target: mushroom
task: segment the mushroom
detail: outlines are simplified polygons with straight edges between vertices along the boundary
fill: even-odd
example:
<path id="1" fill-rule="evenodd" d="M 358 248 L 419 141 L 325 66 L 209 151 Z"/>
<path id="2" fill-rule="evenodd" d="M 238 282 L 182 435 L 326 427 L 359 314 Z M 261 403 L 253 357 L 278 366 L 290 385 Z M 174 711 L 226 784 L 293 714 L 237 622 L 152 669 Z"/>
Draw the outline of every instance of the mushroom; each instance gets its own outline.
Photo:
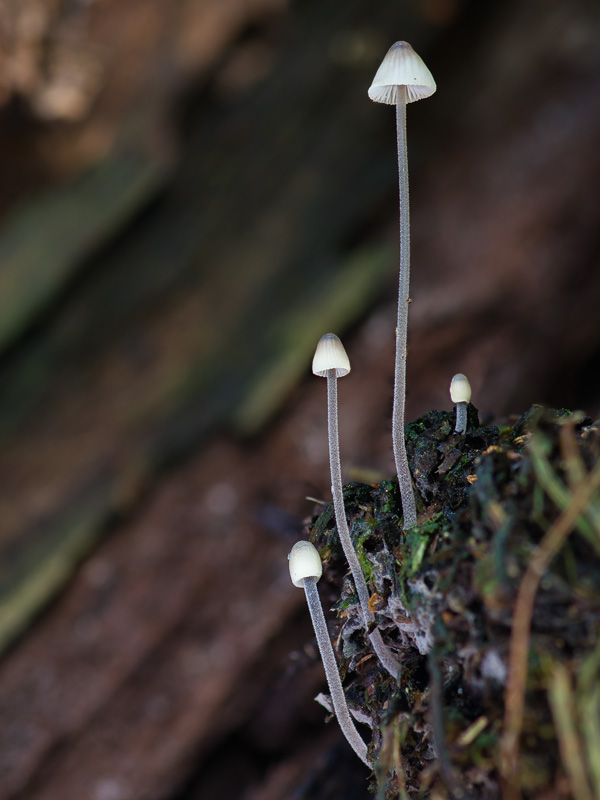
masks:
<path id="1" fill-rule="evenodd" d="M 385 644 L 378 629 L 374 627 L 375 619 L 369 603 L 370 596 L 362 570 L 350 536 L 344 507 L 339 443 L 337 392 L 337 379 L 346 375 L 351 371 L 348 357 L 341 341 L 335 334 L 329 333 L 321 337 L 318 343 L 313 360 L 312 369 L 315 375 L 327 378 L 329 458 L 330 462 L 331 486 L 337 530 L 342 547 L 352 574 L 362 612 L 364 625 L 374 649 L 382 665 L 396 679 L 401 664 Z M 370 626 L 374 629 L 369 633 Z"/>
<path id="2" fill-rule="evenodd" d="M 471 387 L 466 375 L 458 373 L 452 378 L 450 386 L 450 394 L 452 402 L 456 404 L 456 420 L 455 433 L 465 433 L 467 428 L 467 405 L 470 401 L 471 397 Z"/>
<path id="3" fill-rule="evenodd" d="M 377 72 L 368 93 L 370 98 L 376 102 L 396 105 L 399 185 L 400 234 L 399 294 L 397 319 L 394 394 L 392 429 L 394 455 L 403 506 L 404 530 L 415 525 L 417 520 L 415 499 L 407 457 L 404 436 L 404 423 L 406 375 L 407 328 L 408 316 L 410 263 L 408 169 L 407 158 L 406 127 L 406 104 L 432 95 L 436 90 L 435 81 L 424 63 L 408 43 L 401 41 L 392 45 Z"/>
<path id="4" fill-rule="evenodd" d="M 371 763 L 367 756 L 367 746 L 358 732 L 350 715 L 342 685 L 332 645 L 330 639 L 316 584 L 322 574 L 322 562 L 317 550 L 309 541 L 299 541 L 293 547 L 288 557 L 290 576 L 294 585 L 304 590 L 331 696 L 334 712 L 344 736 L 356 754 L 367 767 L 371 768 Z"/>

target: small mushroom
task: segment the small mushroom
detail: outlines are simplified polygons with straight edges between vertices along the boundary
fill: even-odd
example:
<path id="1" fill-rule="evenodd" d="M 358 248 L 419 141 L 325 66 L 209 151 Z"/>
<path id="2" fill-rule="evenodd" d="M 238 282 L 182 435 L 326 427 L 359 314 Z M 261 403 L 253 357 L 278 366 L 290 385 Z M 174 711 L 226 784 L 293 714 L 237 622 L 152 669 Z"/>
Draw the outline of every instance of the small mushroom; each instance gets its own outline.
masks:
<path id="1" fill-rule="evenodd" d="M 466 375 L 458 373 L 452 378 L 450 386 L 450 394 L 452 402 L 456 404 L 456 420 L 455 433 L 465 433 L 467 428 L 467 406 L 471 398 L 471 387 Z"/>
<path id="2" fill-rule="evenodd" d="M 403 508 L 404 530 L 417 523 L 415 497 L 406 452 L 404 433 L 408 307 L 409 301 L 410 257 L 409 200 L 406 128 L 406 104 L 429 96 L 436 91 L 436 84 L 425 64 L 408 43 L 401 41 L 392 45 L 377 72 L 368 93 L 370 98 L 376 102 L 396 105 L 396 115 L 399 183 L 400 247 L 398 314 L 397 316 L 394 397 L 392 427 L 393 449 Z"/>
<path id="3" fill-rule="evenodd" d="M 322 562 L 317 550 L 309 541 L 299 541 L 293 547 L 288 557 L 291 580 L 295 586 L 304 589 L 310 614 L 312 621 L 331 696 L 334 712 L 344 736 L 356 754 L 367 767 L 371 768 L 371 763 L 367 756 L 367 746 L 357 730 L 349 712 L 327 626 L 316 585 L 322 574 Z"/>
<path id="4" fill-rule="evenodd" d="M 327 378 L 329 458 L 330 462 L 331 486 L 337 530 L 342 547 L 352 574 L 363 616 L 364 626 L 367 633 L 374 624 L 374 616 L 369 603 L 370 596 L 362 570 L 350 536 L 344 507 L 339 442 L 337 391 L 337 379 L 348 374 L 351 370 L 348 357 L 341 341 L 335 334 L 327 333 L 319 340 L 313 360 L 312 370 L 315 375 Z M 374 628 L 369 637 L 373 647 L 381 663 L 393 677 L 397 679 L 400 663 L 385 644 L 378 629 Z"/>

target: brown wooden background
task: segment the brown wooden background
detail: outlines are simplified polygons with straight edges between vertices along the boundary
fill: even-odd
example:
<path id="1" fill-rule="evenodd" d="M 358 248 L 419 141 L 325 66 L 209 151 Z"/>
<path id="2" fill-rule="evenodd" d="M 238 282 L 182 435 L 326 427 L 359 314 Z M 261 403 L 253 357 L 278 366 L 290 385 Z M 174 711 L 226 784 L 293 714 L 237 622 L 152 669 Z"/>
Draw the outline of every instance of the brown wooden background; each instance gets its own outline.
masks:
<path id="1" fill-rule="evenodd" d="M 328 497 L 323 384 L 308 375 L 314 343 L 328 329 L 345 336 L 354 370 L 340 387 L 344 469 L 392 471 L 389 425 L 396 261 L 394 111 L 369 102 L 365 92 L 387 47 L 400 37 L 414 44 L 439 82 L 436 96 L 409 108 L 413 248 L 408 417 L 450 404 L 446 387 L 457 370 L 469 374 L 477 407 L 497 420 L 539 401 L 600 414 L 600 7 L 595 0 L 513 0 L 485 3 L 436 0 L 379 3 L 264 0 L 1 0 L 0 7 L 0 649 L 0 800 L 122 800 L 219 798 L 366 797 L 365 778 L 311 698 L 323 687 L 301 595 L 289 585 L 285 555 L 313 506 L 305 496 Z"/>

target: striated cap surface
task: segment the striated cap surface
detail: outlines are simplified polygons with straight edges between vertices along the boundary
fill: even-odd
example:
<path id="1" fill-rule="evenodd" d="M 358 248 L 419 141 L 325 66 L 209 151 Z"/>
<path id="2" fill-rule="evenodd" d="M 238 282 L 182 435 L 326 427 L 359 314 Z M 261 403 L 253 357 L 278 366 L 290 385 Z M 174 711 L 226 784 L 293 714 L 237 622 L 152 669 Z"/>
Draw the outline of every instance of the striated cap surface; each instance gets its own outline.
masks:
<path id="1" fill-rule="evenodd" d="M 328 370 L 335 369 L 337 378 L 347 375 L 350 371 L 350 363 L 344 347 L 341 341 L 335 334 L 327 333 L 319 340 L 312 363 L 312 370 L 315 375 L 323 377 L 327 377 Z"/>
<path id="2" fill-rule="evenodd" d="M 436 84 L 429 70 L 408 42 L 398 41 L 390 48 L 376 74 L 372 84 L 368 91 L 369 98 L 378 103 L 396 104 L 398 86 L 406 86 L 406 102 L 412 102 L 431 96 L 436 90 Z"/>
<path id="3" fill-rule="evenodd" d="M 312 577 L 319 580 L 322 575 L 322 562 L 319 553 L 312 543 L 308 541 L 299 541 L 293 547 L 288 557 L 290 575 L 292 582 L 296 587 L 303 588 L 303 582 L 305 578 Z"/>
<path id="4" fill-rule="evenodd" d="M 450 395 L 453 403 L 469 403 L 471 399 L 471 387 L 467 377 L 463 374 L 456 374 L 452 379 L 450 386 Z"/>

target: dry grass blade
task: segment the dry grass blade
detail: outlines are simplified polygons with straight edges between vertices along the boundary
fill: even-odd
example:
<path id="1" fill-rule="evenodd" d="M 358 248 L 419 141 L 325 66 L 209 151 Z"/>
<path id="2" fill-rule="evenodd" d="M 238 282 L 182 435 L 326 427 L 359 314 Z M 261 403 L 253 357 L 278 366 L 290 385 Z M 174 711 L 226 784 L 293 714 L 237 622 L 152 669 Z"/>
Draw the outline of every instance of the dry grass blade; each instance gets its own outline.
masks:
<path id="1" fill-rule="evenodd" d="M 555 664 L 549 688 L 549 698 L 558 739 L 563 767 L 568 777 L 572 793 L 575 800 L 594 800 L 588 781 L 583 753 L 585 752 L 579 735 L 573 688 L 569 671 L 563 664 Z"/>
<path id="2" fill-rule="evenodd" d="M 520 797 L 518 773 L 518 746 L 523 720 L 531 621 L 536 595 L 542 576 L 572 530 L 579 516 L 586 508 L 600 486 L 600 466 L 599 464 L 573 494 L 571 503 L 549 528 L 532 557 L 521 582 L 515 604 L 510 645 L 508 682 L 505 694 L 505 710 L 501 748 L 501 769 L 503 780 L 503 797 L 507 800 L 515 800 Z"/>
<path id="3" fill-rule="evenodd" d="M 597 756 L 600 752 L 600 644 L 597 644 L 595 650 L 582 662 L 577 671 L 576 692 L 576 702 L 578 715 L 587 758 L 587 763 L 594 797 L 600 798 L 600 760 Z"/>
<path id="4" fill-rule="evenodd" d="M 383 732 L 383 742 L 379 757 L 375 767 L 378 787 L 377 800 L 386 800 L 392 791 L 399 800 L 408 800 L 401 748 L 402 742 L 406 734 L 406 719 L 392 726 L 388 726 Z"/>

